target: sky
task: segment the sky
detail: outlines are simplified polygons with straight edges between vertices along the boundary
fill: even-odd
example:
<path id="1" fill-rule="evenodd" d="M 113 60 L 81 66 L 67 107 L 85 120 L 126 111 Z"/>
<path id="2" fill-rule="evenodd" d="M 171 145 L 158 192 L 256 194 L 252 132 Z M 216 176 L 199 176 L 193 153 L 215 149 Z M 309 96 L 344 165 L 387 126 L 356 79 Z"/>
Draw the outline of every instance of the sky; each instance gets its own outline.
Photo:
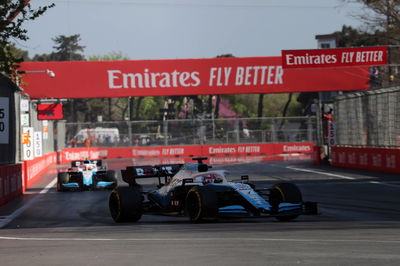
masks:
<path id="1" fill-rule="evenodd" d="M 114 52 L 120 52 L 130 59 L 170 59 L 193 58 L 211 58 L 221 54 L 230 53 L 237 57 L 279 56 L 283 49 L 313 49 L 318 47 L 314 35 L 331 33 L 341 29 L 344 24 L 358 27 L 362 24 L 354 15 L 360 12 L 360 6 L 356 4 L 343 4 L 343 0 L 145 0 L 32 0 L 30 4 L 34 7 L 54 2 L 56 6 L 37 19 L 24 24 L 30 39 L 24 42 L 18 40 L 17 47 L 29 51 L 29 56 L 54 52 L 52 38 L 61 35 L 69 36 L 80 33 L 81 39 L 80 44 L 85 46 L 84 56 L 104 55 Z"/>

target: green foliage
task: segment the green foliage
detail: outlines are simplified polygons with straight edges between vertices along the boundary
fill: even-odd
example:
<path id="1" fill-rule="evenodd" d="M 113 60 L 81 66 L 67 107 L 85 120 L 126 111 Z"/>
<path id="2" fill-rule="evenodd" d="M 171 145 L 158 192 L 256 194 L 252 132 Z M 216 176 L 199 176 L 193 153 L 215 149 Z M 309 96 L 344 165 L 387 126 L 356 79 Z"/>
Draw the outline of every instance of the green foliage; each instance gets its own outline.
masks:
<path id="1" fill-rule="evenodd" d="M 143 97 L 143 101 L 141 102 L 141 106 L 140 110 L 139 117 L 143 119 L 158 119 L 159 110 L 164 104 L 164 97 Z"/>
<path id="2" fill-rule="evenodd" d="M 215 57 L 219 58 L 230 57 L 234 57 L 234 55 L 230 53 L 226 54 L 222 54 Z"/>
<path id="3" fill-rule="evenodd" d="M 85 47 L 80 45 L 78 41 L 81 41 L 79 34 L 69 36 L 59 35 L 52 39 L 56 45 L 52 47 L 56 50 L 49 54 L 38 54 L 33 57 L 31 61 L 80 61 L 85 60 L 84 55 L 80 52 L 83 52 Z"/>
<path id="4" fill-rule="evenodd" d="M 74 35 L 68 36 L 60 35 L 52 39 L 54 41 L 56 45 L 52 47 L 57 51 L 54 53 L 56 60 L 54 61 L 71 61 L 75 60 L 77 61 L 84 60 L 84 55 L 83 55 L 78 52 L 83 52 L 85 46 L 83 46 L 79 45 L 79 41 L 81 41 L 79 33 Z"/>
<path id="5" fill-rule="evenodd" d="M 338 47 L 351 47 L 368 46 L 372 46 L 381 44 L 385 43 L 385 33 L 377 30 L 373 33 L 366 32 L 359 29 L 356 29 L 350 26 L 343 25 L 341 31 L 334 32 L 334 34 L 337 38 L 338 42 Z"/>
<path id="6" fill-rule="evenodd" d="M 97 121 L 97 118 L 100 114 L 102 117 L 106 117 L 106 115 L 107 115 L 105 111 L 106 109 L 105 107 L 107 104 L 105 100 L 101 98 L 94 98 L 90 99 L 87 99 L 86 103 L 85 112 L 87 116 L 85 117 L 85 121 L 90 121 L 92 122 Z"/>
<path id="7" fill-rule="evenodd" d="M 56 58 L 54 51 L 53 53 L 47 54 L 38 54 L 34 55 L 34 56 L 31 61 L 38 61 L 42 62 L 47 61 L 57 61 Z"/>
<path id="8" fill-rule="evenodd" d="M 0 49 L 0 72 L 5 74 L 11 76 L 12 72 L 17 68 L 17 65 L 23 61 L 23 57 L 17 53 L 14 45 L 6 42 L 1 42 L 3 43 L 0 43 L 1 48 Z"/>
<path id="9" fill-rule="evenodd" d="M 258 112 L 257 107 L 259 95 L 257 94 L 241 94 L 239 95 L 223 95 L 222 98 L 229 100 L 232 105 L 233 110 L 237 113 L 243 117 L 258 117 Z M 262 116 L 267 117 L 279 117 L 283 115 L 283 110 L 286 103 L 288 99 L 289 94 L 285 93 L 280 94 L 265 94 L 263 99 L 264 109 Z M 295 101 L 291 101 L 287 112 L 287 116 L 295 116 L 302 115 L 301 110 L 301 105 Z"/>
<path id="10" fill-rule="evenodd" d="M 126 55 L 119 51 L 114 51 L 104 55 L 97 55 L 89 56 L 88 60 L 91 61 L 109 61 L 126 60 L 130 60 L 130 58 Z"/>
<path id="11" fill-rule="evenodd" d="M 22 27 L 25 22 L 34 20 L 45 13 L 50 8 L 55 6 L 53 4 L 33 9 L 29 3 L 29 1 L 23 0 L 1 0 L 0 4 L 0 72 L 1 72 L 7 75 L 11 75 L 13 71 L 17 68 L 19 63 L 23 61 L 23 55 L 16 50 L 10 39 L 24 41 L 28 39 L 27 30 Z"/>

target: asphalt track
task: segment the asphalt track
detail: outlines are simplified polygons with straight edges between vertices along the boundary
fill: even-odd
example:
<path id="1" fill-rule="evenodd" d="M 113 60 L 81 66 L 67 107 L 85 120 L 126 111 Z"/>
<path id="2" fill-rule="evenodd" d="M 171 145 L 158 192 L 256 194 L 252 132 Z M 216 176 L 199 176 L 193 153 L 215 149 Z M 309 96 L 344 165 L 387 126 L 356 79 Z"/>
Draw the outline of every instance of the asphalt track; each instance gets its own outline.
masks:
<path id="1" fill-rule="evenodd" d="M 247 173 L 258 187 L 267 187 L 277 182 L 290 181 L 295 183 L 302 189 L 304 200 L 319 201 L 320 216 L 302 216 L 291 222 L 279 222 L 273 219 L 247 219 L 227 220 L 202 224 L 190 224 L 186 218 L 146 215 L 136 224 L 114 224 L 108 212 L 108 191 L 58 193 L 54 187 L 55 172 L 50 172 L 21 198 L 0 208 L 0 265 L 7 265 L 278 265 L 400 265 L 400 176 L 339 169 L 326 166 L 316 166 L 307 162 L 265 162 L 238 165 L 216 166 L 230 171 L 233 179 Z M 108 162 L 110 168 L 123 169 L 130 161 L 116 160 Z"/>

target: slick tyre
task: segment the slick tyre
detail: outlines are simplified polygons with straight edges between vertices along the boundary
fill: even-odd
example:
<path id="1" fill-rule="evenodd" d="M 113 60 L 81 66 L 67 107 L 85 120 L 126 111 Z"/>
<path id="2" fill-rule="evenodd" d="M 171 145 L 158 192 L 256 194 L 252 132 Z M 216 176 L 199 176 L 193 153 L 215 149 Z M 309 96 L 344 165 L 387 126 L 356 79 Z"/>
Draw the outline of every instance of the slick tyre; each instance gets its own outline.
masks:
<path id="1" fill-rule="evenodd" d="M 118 184 L 118 176 L 116 171 L 112 170 L 107 170 L 106 174 L 105 181 L 113 182 L 115 183 L 107 188 L 111 190 L 116 188 Z"/>
<path id="2" fill-rule="evenodd" d="M 270 199 L 269 201 L 272 207 L 278 208 L 278 207 L 281 202 L 294 203 L 302 203 L 302 196 L 301 192 L 297 186 L 295 184 L 291 183 L 278 183 L 273 186 L 270 190 Z M 287 215 L 285 216 L 280 216 L 276 217 L 277 220 L 282 221 L 289 221 L 294 219 L 298 217 L 300 215 Z"/>
<path id="3" fill-rule="evenodd" d="M 92 178 L 91 190 L 93 191 L 97 190 L 97 187 L 98 179 L 97 175 L 93 175 Z"/>
<path id="4" fill-rule="evenodd" d="M 57 191 L 62 192 L 66 190 L 62 185 L 63 184 L 67 184 L 69 181 L 69 174 L 65 172 L 61 172 L 57 174 Z"/>
<path id="5" fill-rule="evenodd" d="M 185 204 L 185 211 L 191 222 L 195 222 L 196 223 L 204 221 L 206 219 L 216 219 L 218 212 L 218 208 L 216 192 L 212 188 L 208 187 L 198 186 L 194 186 L 196 187 L 191 188 L 188 193 L 186 197 Z"/>
<path id="6" fill-rule="evenodd" d="M 119 223 L 126 222 L 137 222 L 141 218 L 142 214 L 142 200 L 141 189 L 134 187 L 116 187 L 111 193 L 109 199 L 109 208 L 111 216 L 115 222 Z"/>
<path id="7" fill-rule="evenodd" d="M 77 182 L 79 186 L 79 191 L 83 191 L 87 189 L 87 188 L 84 184 L 84 177 L 82 173 L 79 173 L 79 175 L 77 179 Z"/>

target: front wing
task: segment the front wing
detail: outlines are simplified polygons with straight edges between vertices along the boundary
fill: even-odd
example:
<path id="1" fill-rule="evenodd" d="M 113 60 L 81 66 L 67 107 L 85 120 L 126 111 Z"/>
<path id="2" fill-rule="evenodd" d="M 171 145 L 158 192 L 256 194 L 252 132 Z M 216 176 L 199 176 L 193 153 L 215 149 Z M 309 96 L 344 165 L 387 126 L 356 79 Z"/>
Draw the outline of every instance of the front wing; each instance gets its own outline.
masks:
<path id="1" fill-rule="evenodd" d="M 69 182 L 65 183 L 58 183 L 59 190 L 64 191 L 75 191 L 92 190 L 96 190 L 111 189 L 115 187 L 115 182 L 111 181 L 105 181 L 100 178 L 95 172 L 86 173 L 76 172 L 70 172 Z"/>
<path id="2" fill-rule="evenodd" d="M 218 209 L 218 214 L 221 216 L 232 216 L 236 215 L 241 216 L 251 216 L 255 217 L 262 216 L 270 216 L 274 217 L 281 216 L 288 216 L 306 214 L 317 214 L 317 207 L 316 203 L 312 202 L 300 203 L 294 203 L 282 202 L 277 206 L 273 206 L 265 199 L 261 196 L 248 185 L 240 183 L 230 183 L 226 186 L 235 191 L 235 194 L 239 196 L 242 200 L 238 200 L 243 204 L 235 204 L 229 205 L 225 204 L 225 206 Z"/>
<path id="3" fill-rule="evenodd" d="M 96 189 L 99 190 L 104 189 L 108 189 L 115 186 L 115 182 L 105 181 L 100 181 L 93 185 L 93 184 L 89 186 L 90 185 L 82 185 L 81 183 L 75 182 L 60 184 L 64 190 L 92 190 Z"/>

